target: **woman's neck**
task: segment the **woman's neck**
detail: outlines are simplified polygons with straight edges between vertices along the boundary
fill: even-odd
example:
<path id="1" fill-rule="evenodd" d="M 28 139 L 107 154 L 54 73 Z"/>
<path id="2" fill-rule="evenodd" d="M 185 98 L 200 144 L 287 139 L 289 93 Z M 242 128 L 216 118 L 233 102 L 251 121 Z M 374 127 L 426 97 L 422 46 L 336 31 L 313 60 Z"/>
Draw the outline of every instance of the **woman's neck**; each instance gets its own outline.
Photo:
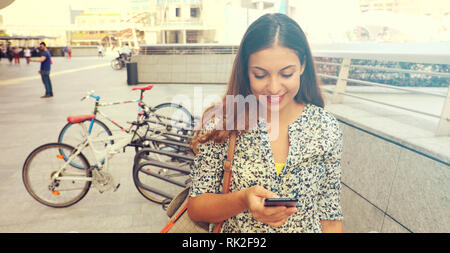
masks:
<path id="1" fill-rule="evenodd" d="M 265 119 L 267 123 L 272 125 L 274 124 L 283 126 L 288 125 L 292 123 L 300 117 L 300 116 L 303 112 L 305 105 L 306 104 L 300 104 L 296 103 L 294 104 L 288 108 L 282 108 L 284 109 L 276 112 L 272 112 L 268 111 L 267 113 L 267 117 Z"/>

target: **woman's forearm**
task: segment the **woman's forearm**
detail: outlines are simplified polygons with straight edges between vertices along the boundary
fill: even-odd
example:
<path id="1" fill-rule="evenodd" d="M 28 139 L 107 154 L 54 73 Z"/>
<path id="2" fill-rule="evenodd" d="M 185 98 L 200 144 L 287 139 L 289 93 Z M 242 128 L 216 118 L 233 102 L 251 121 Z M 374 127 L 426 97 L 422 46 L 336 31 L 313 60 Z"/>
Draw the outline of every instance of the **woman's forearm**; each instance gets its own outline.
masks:
<path id="1" fill-rule="evenodd" d="M 342 221 L 338 220 L 323 220 L 321 221 L 320 221 L 322 228 L 322 232 L 325 233 L 343 233 L 343 230 Z"/>
<path id="2" fill-rule="evenodd" d="M 217 223 L 236 215 L 248 209 L 247 205 L 245 201 L 245 191 L 239 191 L 226 194 L 221 194 L 205 193 L 200 195 L 196 197 L 192 197 L 189 199 L 188 214 L 192 220 L 202 222 Z"/>

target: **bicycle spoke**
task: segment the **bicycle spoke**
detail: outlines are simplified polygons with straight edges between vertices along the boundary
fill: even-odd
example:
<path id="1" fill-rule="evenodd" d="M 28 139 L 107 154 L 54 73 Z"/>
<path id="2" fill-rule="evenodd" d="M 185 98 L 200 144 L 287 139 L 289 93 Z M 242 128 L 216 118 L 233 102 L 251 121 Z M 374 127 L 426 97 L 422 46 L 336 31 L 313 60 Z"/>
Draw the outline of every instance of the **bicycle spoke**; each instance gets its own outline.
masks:
<path id="1" fill-rule="evenodd" d="M 78 168 L 71 166 L 72 162 L 83 165 L 87 169 L 89 165 L 82 154 L 76 154 L 74 148 L 65 144 L 54 143 L 44 145 L 34 150 L 26 160 L 23 170 L 23 178 L 26 189 L 35 199 L 43 204 L 54 207 L 65 207 L 74 204 L 84 197 L 89 189 L 91 182 L 88 181 L 90 177 L 90 171 L 86 169 L 83 172 Z M 81 180 L 61 180 L 69 176 L 76 175 Z M 62 158 L 61 151 L 67 154 L 72 154 L 69 160 Z"/>

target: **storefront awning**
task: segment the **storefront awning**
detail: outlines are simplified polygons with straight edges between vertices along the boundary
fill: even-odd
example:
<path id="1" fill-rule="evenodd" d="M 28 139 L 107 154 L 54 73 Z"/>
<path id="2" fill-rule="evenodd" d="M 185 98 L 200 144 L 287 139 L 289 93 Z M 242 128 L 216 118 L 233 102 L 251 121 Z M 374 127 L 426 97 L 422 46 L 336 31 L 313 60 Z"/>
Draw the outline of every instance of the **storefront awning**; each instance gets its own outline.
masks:
<path id="1" fill-rule="evenodd" d="M 49 39 L 55 39 L 58 37 L 41 36 L 0 36 L 0 40 L 32 40 Z"/>

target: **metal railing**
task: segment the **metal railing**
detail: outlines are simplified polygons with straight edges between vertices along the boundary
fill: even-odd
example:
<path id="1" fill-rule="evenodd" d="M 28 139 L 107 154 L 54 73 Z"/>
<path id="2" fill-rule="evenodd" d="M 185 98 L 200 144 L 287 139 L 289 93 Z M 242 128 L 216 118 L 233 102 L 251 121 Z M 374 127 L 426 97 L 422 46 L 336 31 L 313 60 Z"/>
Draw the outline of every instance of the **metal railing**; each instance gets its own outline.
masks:
<path id="1" fill-rule="evenodd" d="M 349 53 L 342 52 L 322 51 L 314 51 L 315 63 L 318 70 L 318 75 L 324 80 L 335 80 L 335 85 L 332 91 L 331 103 L 342 103 L 345 96 L 395 108 L 439 119 L 439 121 L 435 135 L 438 136 L 446 136 L 450 135 L 450 85 L 450 73 L 433 71 L 405 69 L 396 67 L 370 66 L 356 63 L 361 60 L 376 61 L 386 61 L 386 59 L 394 59 L 399 62 L 415 62 L 411 54 L 396 54 L 391 57 L 388 54 L 378 55 L 371 53 L 366 53 L 362 52 L 358 53 L 353 52 Z M 392 89 L 412 93 L 438 97 L 445 99 L 441 115 L 421 111 L 415 108 L 406 107 L 384 102 L 353 94 L 346 92 L 348 83 L 359 85 L 370 86 Z M 354 73 L 359 70 L 364 70 L 373 71 L 378 74 L 381 73 L 403 73 L 414 77 L 421 76 L 432 76 L 439 79 L 439 81 L 444 83 L 442 87 L 447 87 L 447 94 L 443 94 L 419 89 L 404 87 L 389 84 L 389 80 L 377 81 L 369 81 L 358 78 L 350 78 L 351 73 Z M 428 57 L 421 55 L 420 60 L 416 60 L 421 64 L 441 64 L 446 61 L 450 65 L 450 55 L 439 55 L 439 58 L 432 55 Z M 325 66 L 331 66 L 335 75 L 319 71 Z M 449 71 L 448 65 L 446 65 L 444 71 Z"/>
<path id="2" fill-rule="evenodd" d="M 404 44 L 397 44 L 391 48 L 387 48 L 393 45 L 379 45 L 375 48 L 364 49 L 365 45 L 347 45 L 353 50 L 344 50 L 341 45 L 330 45 L 341 48 L 333 50 L 313 50 L 316 66 L 330 66 L 335 69 L 334 74 L 320 72 L 318 67 L 318 74 L 323 80 L 336 80 L 332 95 L 331 103 L 342 103 L 345 96 L 367 101 L 435 118 L 439 120 L 436 132 L 436 136 L 450 135 L 450 88 L 447 88 L 446 95 L 415 88 L 403 87 L 410 81 L 400 79 L 395 83 L 389 83 L 401 74 L 407 75 L 412 79 L 423 76 L 432 76 L 439 79 L 422 79 L 428 82 L 424 87 L 428 85 L 441 84 L 440 88 L 450 86 L 450 53 L 445 50 L 450 44 L 421 46 L 421 48 L 430 48 L 435 50 L 423 53 L 406 52 Z M 445 100 L 441 113 L 437 114 L 421 111 L 416 108 L 401 106 L 353 94 L 346 92 L 348 83 L 360 85 L 371 86 L 399 90 L 405 92 L 437 97 Z M 202 44 L 164 44 L 162 45 L 141 45 L 139 54 L 144 55 L 193 55 L 236 54 L 238 50 L 238 45 Z M 389 76 L 387 78 L 368 80 L 359 76 L 353 77 L 356 70 L 372 71 L 375 75 Z M 404 68 L 404 64 L 428 66 L 423 69 Z M 446 66 L 442 69 L 435 70 L 432 66 Z M 418 45 L 409 45 L 413 49 Z M 375 65 L 382 62 L 381 66 Z M 329 45 L 322 48 L 329 48 Z M 388 75 L 382 73 L 392 73 Z"/>
<path id="3" fill-rule="evenodd" d="M 144 55 L 200 55 L 223 54 L 237 54 L 238 46 L 227 45 L 207 44 L 165 44 L 163 45 L 141 45 L 140 48 L 139 54 Z"/>

